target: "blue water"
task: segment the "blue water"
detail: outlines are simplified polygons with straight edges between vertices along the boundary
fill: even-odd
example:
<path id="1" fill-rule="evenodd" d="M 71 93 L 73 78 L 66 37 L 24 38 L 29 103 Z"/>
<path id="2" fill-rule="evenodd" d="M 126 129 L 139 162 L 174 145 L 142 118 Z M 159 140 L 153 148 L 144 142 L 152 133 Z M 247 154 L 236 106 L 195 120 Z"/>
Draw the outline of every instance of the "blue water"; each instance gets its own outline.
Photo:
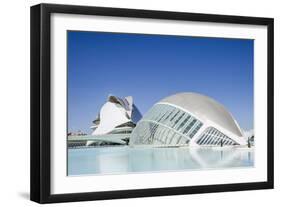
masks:
<path id="1" fill-rule="evenodd" d="M 171 171 L 190 170 L 223 169 L 239 167 L 254 167 L 254 148 L 229 148 L 225 147 L 195 148 L 188 147 L 182 148 L 133 148 L 126 146 L 117 147 L 102 147 L 84 148 L 68 149 L 68 175 L 78 175 L 101 174 L 112 174 L 135 173 L 148 172 Z"/>

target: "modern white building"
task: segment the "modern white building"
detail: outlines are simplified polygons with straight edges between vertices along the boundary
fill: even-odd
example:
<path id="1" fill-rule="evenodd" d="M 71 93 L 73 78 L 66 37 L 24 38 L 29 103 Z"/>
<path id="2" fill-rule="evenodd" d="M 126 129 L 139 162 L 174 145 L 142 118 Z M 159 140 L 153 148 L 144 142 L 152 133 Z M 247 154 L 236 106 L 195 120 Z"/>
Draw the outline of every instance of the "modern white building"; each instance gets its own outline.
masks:
<path id="1" fill-rule="evenodd" d="M 186 145 L 191 146 L 220 146 L 243 145 L 247 144 L 242 131 L 235 119 L 223 106 L 214 100 L 206 96 L 195 93 L 179 93 L 163 99 L 152 107 L 137 124 L 131 135 L 129 144 L 132 146 L 143 145 L 166 146 L 182 146 Z"/>
<path id="2" fill-rule="evenodd" d="M 97 117 L 93 122 L 91 128 L 93 131 L 91 136 L 99 137 L 99 140 L 103 140 L 105 141 L 114 139 L 114 137 L 119 137 L 116 141 L 120 141 L 120 137 L 123 133 L 126 140 L 130 136 L 125 134 L 130 134 L 138 121 L 142 118 L 142 116 L 138 109 L 133 102 L 133 98 L 130 96 L 126 97 L 123 99 L 113 95 L 109 95 L 106 103 L 102 107 Z M 96 141 L 88 141 L 87 146 L 95 142 Z M 120 136 L 114 136 L 118 134 Z"/>
<path id="3" fill-rule="evenodd" d="M 98 116 L 93 122 L 93 124 L 91 127 L 93 131 L 92 135 L 97 135 L 123 133 L 131 133 L 133 128 L 135 127 L 137 122 L 142 118 L 142 116 L 137 108 L 133 103 L 133 99 L 131 95 L 123 99 L 116 96 L 109 95 L 106 103 L 102 107 Z"/>

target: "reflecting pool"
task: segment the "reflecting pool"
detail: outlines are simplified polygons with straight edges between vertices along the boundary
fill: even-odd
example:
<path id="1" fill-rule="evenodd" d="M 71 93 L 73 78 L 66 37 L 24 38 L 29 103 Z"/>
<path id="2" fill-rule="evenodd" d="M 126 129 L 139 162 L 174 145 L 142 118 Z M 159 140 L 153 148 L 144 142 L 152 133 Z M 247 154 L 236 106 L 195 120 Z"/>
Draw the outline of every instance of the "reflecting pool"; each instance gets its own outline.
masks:
<path id="1" fill-rule="evenodd" d="M 238 147 L 234 148 L 222 147 L 208 147 L 194 148 L 190 147 L 174 148 L 152 148 L 148 147 L 138 148 L 133 148 L 126 146 L 116 146 L 114 147 L 103 147 L 81 148 L 76 148 L 68 149 L 68 175 L 72 176 L 79 175 L 102 174 L 113 174 L 132 173 L 151 172 L 168 171 L 191 170 L 216 169 L 220 168 L 253 167 L 254 165 L 254 148 Z"/>

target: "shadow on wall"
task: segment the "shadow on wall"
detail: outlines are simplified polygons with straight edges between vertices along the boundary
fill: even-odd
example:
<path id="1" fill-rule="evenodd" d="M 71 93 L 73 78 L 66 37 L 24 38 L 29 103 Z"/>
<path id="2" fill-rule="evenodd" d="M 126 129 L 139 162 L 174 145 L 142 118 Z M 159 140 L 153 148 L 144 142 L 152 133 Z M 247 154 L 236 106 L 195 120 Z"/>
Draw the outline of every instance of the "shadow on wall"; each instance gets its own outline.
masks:
<path id="1" fill-rule="evenodd" d="M 24 199 L 30 200 L 30 194 L 27 192 L 18 192 L 19 197 L 23 198 Z"/>

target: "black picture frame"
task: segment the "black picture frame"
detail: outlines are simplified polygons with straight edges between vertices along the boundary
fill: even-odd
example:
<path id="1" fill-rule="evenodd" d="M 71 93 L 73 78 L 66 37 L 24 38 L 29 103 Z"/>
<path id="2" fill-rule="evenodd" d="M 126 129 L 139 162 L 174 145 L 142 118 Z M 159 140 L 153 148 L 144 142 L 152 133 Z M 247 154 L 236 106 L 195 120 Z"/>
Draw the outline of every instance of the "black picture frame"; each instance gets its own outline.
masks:
<path id="1" fill-rule="evenodd" d="M 273 141 L 274 131 L 274 104 L 273 100 L 274 94 L 274 82 L 273 60 L 274 44 L 274 20 L 270 18 L 218 15 L 160 11 L 111 8 L 82 6 L 47 4 L 40 4 L 31 7 L 31 35 L 30 37 L 31 47 L 31 140 L 30 163 L 31 161 L 30 188 L 30 199 L 35 202 L 42 203 L 64 202 L 128 198 L 154 196 L 160 196 L 186 194 L 205 193 L 231 191 L 253 190 L 260 189 L 272 189 L 274 186 L 274 145 Z M 267 26 L 268 41 L 267 54 L 267 72 L 268 76 L 267 87 L 268 96 L 267 101 L 268 106 L 267 110 L 268 114 L 267 121 L 268 132 L 267 141 L 267 182 L 257 182 L 230 184 L 176 187 L 113 191 L 80 193 L 68 194 L 51 194 L 51 179 L 50 174 L 51 166 L 50 155 L 51 145 L 50 141 L 51 119 L 50 109 L 51 105 L 51 97 L 50 82 L 51 78 L 50 61 L 51 56 L 50 53 L 50 34 L 51 30 L 50 15 L 53 13 L 60 13 L 75 14 L 142 18 L 204 22 L 261 25 Z"/>

